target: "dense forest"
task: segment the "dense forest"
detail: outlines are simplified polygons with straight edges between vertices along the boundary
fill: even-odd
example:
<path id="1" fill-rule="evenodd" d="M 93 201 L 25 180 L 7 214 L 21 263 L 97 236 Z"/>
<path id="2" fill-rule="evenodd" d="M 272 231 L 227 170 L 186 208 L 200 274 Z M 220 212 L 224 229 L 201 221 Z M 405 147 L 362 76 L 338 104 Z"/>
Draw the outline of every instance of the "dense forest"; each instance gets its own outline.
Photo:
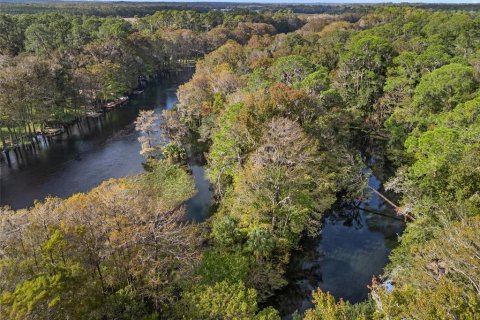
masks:
<path id="1" fill-rule="evenodd" d="M 179 88 L 177 106 L 158 117 L 152 111 L 142 111 L 136 122 L 147 172 L 136 176 L 106 181 L 95 189 L 64 199 L 50 197 L 28 209 L 14 210 L 3 206 L 0 217 L 0 316 L 8 319 L 280 319 L 281 315 L 267 301 L 288 282 L 285 273 L 293 252 L 299 249 L 301 240 L 319 234 L 324 215 L 339 202 L 353 202 L 369 193 L 365 154 L 358 146 L 358 140 L 376 143 L 394 172 L 385 185 L 399 218 L 407 225 L 382 275 L 372 278 L 368 300 L 354 304 L 317 289 L 313 294 L 314 308 L 292 315 L 296 319 L 478 319 L 480 312 L 480 32 L 480 14 L 475 11 L 444 11 L 402 6 L 381 6 L 367 13 L 298 15 L 289 10 L 229 12 L 161 11 L 137 19 L 105 18 L 53 13 L 0 15 L 0 105 L 3 148 L 34 144 L 37 128 L 68 123 L 92 108 L 98 108 L 138 87 L 139 78 L 152 78 L 196 60 L 196 70 L 191 80 Z M 205 223 L 186 222 L 184 204 L 196 191 L 185 159 L 200 151 L 206 157 L 208 178 L 215 193 L 214 213 Z M 161 131 L 162 140 L 152 134 Z"/>
<path id="2" fill-rule="evenodd" d="M 258 13 L 223 13 L 216 11 L 201 13 L 193 11 L 159 11 L 153 15 L 133 20 L 112 17 L 104 18 L 53 13 L 29 15 L 0 15 L 0 105 L 9 107 L 0 110 L 1 132 L 0 140 L 4 148 L 10 148 L 35 142 L 36 133 L 44 131 L 45 127 L 66 125 L 89 111 L 99 109 L 109 101 L 114 101 L 139 85 L 139 77 L 150 78 L 198 58 L 224 44 L 227 40 L 232 39 L 240 43 L 246 43 L 251 36 L 287 32 L 298 28 L 302 22 L 289 11 L 262 14 Z"/>

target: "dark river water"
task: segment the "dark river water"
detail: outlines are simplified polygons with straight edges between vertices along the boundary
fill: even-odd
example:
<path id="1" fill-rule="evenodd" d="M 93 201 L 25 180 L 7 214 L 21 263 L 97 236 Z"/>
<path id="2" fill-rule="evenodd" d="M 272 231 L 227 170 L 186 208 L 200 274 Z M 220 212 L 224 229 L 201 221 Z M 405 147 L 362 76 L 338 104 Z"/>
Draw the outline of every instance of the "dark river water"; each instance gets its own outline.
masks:
<path id="1" fill-rule="evenodd" d="M 34 152 L 23 153 L 22 158 L 18 158 L 10 151 L 11 165 L 5 161 L 0 163 L 1 176 L 0 205 L 8 205 L 15 209 L 31 206 L 35 200 L 40 200 L 49 195 L 63 197 L 67 197 L 75 193 L 88 191 L 107 179 L 133 175 L 143 171 L 143 158 L 139 153 L 140 149 L 139 136 L 133 123 L 141 109 L 154 109 L 158 114 L 161 110 L 172 108 L 177 101 L 176 90 L 179 85 L 187 81 L 193 73 L 193 69 L 172 76 L 161 81 L 151 83 L 142 94 L 132 97 L 128 103 L 98 118 L 87 118 L 70 127 L 69 132 L 53 137 L 48 145 Z M 198 192 L 196 196 L 187 203 L 188 214 L 192 220 L 202 220 L 208 215 L 211 196 L 208 183 L 204 178 L 203 167 L 191 163 L 190 168 L 194 176 Z"/>
<path id="2" fill-rule="evenodd" d="M 98 118 L 86 119 L 70 127 L 70 132 L 54 137 L 48 145 L 19 159 L 11 152 L 11 164 L 0 162 L 1 178 L 0 203 L 17 209 L 31 206 L 35 199 L 41 200 L 48 195 L 67 197 L 75 193 L 87 191 L 108 179 L 136 174 L 143 171 L 142 163 L 144 159 L 139 153 L 140 145 L 133 123 L 141 109 L 153 109 L 158 113 L 165 109 L 172 108 L 176 101 L 176 88 L 191 77 L 192 71 L 175 74 L 169 79 L 151 83 L 143 93 L 132 98 L 127 104 Z M 287 274 L 290 284 L 269 301 L 275 307 L 286 317 L 296 310 L 300 312 L 311 306 L 311 291 L 319 287 L 339 298 L 343 298 L 353 302 L 361 301 L 367 298 L 368 288 L 373 275 L 379 275 L 387 262 L 389 254 L 403 228 L 403 222 L 394 219 L 395 214 L 375 193 L 360 205 L 368 210 L 341 209 L 329 215 L 325 220 L 320 237 L 313 239 L 306 239 L 302 245 L 302 250 L 293 254 L 291 265 Z M 198 193 L 187 202 L 187 213 L 190 220 L 202 221 L 210 215 L 211 190 L 201 165 L 192 163 L 190 167 L 195 180 Z M 380 183 L 373 175 L 370 179 L 370 185 L 380 189 Z M 381 212 L 389 217 L 371 213 L 370 210 Z"/>
<path id="3" fill-rule="evenodd" d="M 312 290 L 320 288 L 325 292 L 329 291 L 337 299 L 342 298 L 353 303 L 360 302 L 367 299 L 369 291 L 368 286 L 371 282 L 373 276 L 382 275 L 384 266 L 388 263 L 388 257 L 404 228 L 404 223 L 395 213 L 378 195 L 372 193 L 358 206 L 364 209 L 354 209 L 343 206 L 333 211 L 325 217 L 320 235 L 314 239 L 308 238 L 304 240 L 299 251 L 294 253 L 287 275 L 289 284 L 274 296 L 269 302 L 278 309 L 285 319 L 291 319 L 290 315 L 296 311 L 300 313 L 313 306 L 312 301 Z M 377 189 L 381 189 L 380 181 L 374 176 L 370 176 L 369 185 Z"/>

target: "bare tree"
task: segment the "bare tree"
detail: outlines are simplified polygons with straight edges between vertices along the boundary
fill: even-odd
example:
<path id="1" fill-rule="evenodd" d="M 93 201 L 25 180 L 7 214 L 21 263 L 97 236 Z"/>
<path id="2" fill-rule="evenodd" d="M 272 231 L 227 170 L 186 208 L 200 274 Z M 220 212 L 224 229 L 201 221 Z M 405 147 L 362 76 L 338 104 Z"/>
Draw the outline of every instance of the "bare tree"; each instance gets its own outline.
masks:
<path id="1" fill-rule="evenodd" d="M 148 111 L 141 110 L 135 122 L 136 130 L 144 134 L 140 137 L 138 139 L 141 144 L 140 154 L 146 156 L 146 157 L 153 156 L 156 150 L 158 149 L 155 145 L 157 139 L 153 135 L 157 132 L 156 128 L 156 124 L 158 119 L 153 110 L 146 110 Z"/>

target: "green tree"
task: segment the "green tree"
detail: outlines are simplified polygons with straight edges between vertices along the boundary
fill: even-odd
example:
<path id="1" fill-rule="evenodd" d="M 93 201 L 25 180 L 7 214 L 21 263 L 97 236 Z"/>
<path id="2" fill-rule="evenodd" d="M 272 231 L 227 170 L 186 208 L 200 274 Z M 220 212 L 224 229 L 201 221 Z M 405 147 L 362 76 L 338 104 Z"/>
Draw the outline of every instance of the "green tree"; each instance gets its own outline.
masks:
<path id="1" fill-rule="evenodd" d="M 73 40 L 71 32 L 71 17 L 53 13 L 38 17 L 35 22 L 28 26 L 25 31 L 25 48 L 27 51 L 34 52 L 36 55 L 44 57 L 50 57 L 54 51 L 58 50 L 63 51 L 73 47 Z"/>
<path id="2" fill-rule="evenodd" d="M 2 251 L 0 271 L 4 277 L 0 283 L 0 314 L 2 318 L 25 319 L 55 319 L 76 318 L 101 319 L 109 317 L 125 319 L 148 317 L 156 312 L 166 313 L 171 311 L 180 279 L 190 277 L 199 259 L 198 250 L 199 238 L 195 226 L 182 224 L 184 217 L 183 203 L 194 194 L 194 185 L 191 177 L 182 167 L 163 161 L 149 173 L 128 179 L 110 180 L 85 194 L 77 194 L 65 200 L 50 198 L 43 202 L 38 202 L 29 210 L 12 211 L 2 207 L 0 225 L 1 229 L 0 244 Z"/>
<path id="3" fill-rule="evenodd" d="M 384 38 L 376 36 L 370 36 L 360 33 L 351 39 L 344 53 L 341 57 L 339 68 L 340 87 L 342 96 L 348 106 L 359 110 L 361 115 L 368 114 L 376 101 L 382 93 L 382 89 L 384 84 L 386 71 L 392 60 L 394 52 L 388 40 Z"/>
<path id="4" fill-rule="evenodd" d="M 288 85 L 295 85 L 301 82 L 308 75 L 314 71 L 313 65 L 304 57 L 296 55 L 291 55 L 284 57 L 278 58 L 272 66 L 271 72 L 275 80 L 279 82 L 282 82 Z"/>
<path id="5" fill-rule="evenodd" d="M 102 40 L 108 40 L 112 39 L 120 41 L 126 40 L 131 32 L 131 24 L 123 19 L 117 18 L 113 18 L 109 17 L 109 18 L 104 19 L 98 29 L 97 37 Z"/>
<path id="6" fill-rule="evenodd" d="M 124 94 L 128 89 L 128 80 L 124 70 L 120 64 L 107 61 L 104 61 L 100 63 L 89 65 L 86 68 L 89 73 L 95 78 L 94 84 L 99 86 L 95 88 L 96 94 L 96 99 L 103 101 L 113 100 Z"/>
<path id="7" fill-rule="evenodd" d="M 410 318 L 419 319 L 474 319 L 480 309 L 479 291 L 480 287 L 480 275 L 478 267 L 478 245 L 480 241 L 478 234 L 478 229 L 480 220 L 478 215 L 452 224 L 445 225 L 443 230 L 435 237 L 425 243 L 419 242 L 413 245 L 411 249 L 412 256 L 407 265 L 399 265 L 389 274 L 394 284 L 393 290 L 388 290 L 382 285 L 374 281 L 372 288 L 372 296 L 376 304 L 375 316 L 379 319 L 387 318 L 396 319 Z"/>
<path id="8" fill-rule="evenodd" d="M 413 106 L 420 117 L 433 113 L 437 113 L 441 111 L 447 111 L 453 109 L 456 105 L 469 99 L 471 94 L 477 88 L 477 83 L 473 76 L 473 68 L 456 63 L 452 63 L 435 70 L 430 73 L 423 76 L 419 84 L 415 89 L 414 95 Z"/>
<path id="9" fill-rule="evenodd" d="M 332 186 L 328 178 L 328 172 L 320 172 L 317 167 L 321 162 L 315 142 L 305 134 L 297 123 L 283 118 L 276 118 L 269 123 L 262 139 L 259 147 L 250 157 L 244 170 L 236 176 L 233 193 L 228 195 L 233 200 L 229 206 L 228 211 L 239 219 L 239 230 L 250 235 L 250 247 L 258 253 L 265 253 L 276 247 L 286 250 L 295 245 L 304 231 L 315 233 L 322 213 L 326 209 L 331 205 L 334 200 Z M 268 228 L 264 231 L 254 231 L 258 228 Z"/>
<path id="10" fill-rule="evenodd" d="M 246 288 L 242 282 L 231 284 L 227 282 L 219 282 L 212 286 L 200 286 L 193 291 L 185 294 L 183 298 L 184 304 L 186 308 L 184 316 L 190 319 L 216 319 L 220 318 L 234 320 L 260 319 L 265 320 L 273 320 L 280 319 L 277 311 L 272 308 L 263 309 L 260 312 L 257 303 L 257 294 L 255 290 Z"/>
<path id="11" fill-rule="evenodd" d="M 23 34 L 17 21 L 16 17 L 3 14 L 0 14 L 0 54 L 5 55 L 15 55 L 19 53 L 23 50 Z"/>
<path id="12" fill-rule="evenodd" d="M 218 119 L 218 127 L 212 131 L 212 145 L 208 157 L 208 175 L 209 179 L 215 187 L 217 194 L 223 194 L 227 186 L 231 184 L 236 173 L 243 161 L 244 155 L 251 147 L 251 138 L 247 129 L 239 123 L 239 114 L 242 108 L 242 104 L 235 104 L 228 107 Z"/>
<path id="13" fill-rule="evenodd" d="M 300 87 L 306 89 L 309 93 L 313 93 L 317 94 L 325 90 L 329 87 L 330 83 L 328 71 L 325 67 L 320 67 L 314 72 L 305 77 L 300 83 Z"/>
<path id="14" fill-rule="evenodd" d="M 203 253 L 202 260 L 198 271 L 202 278 L 202 283 L 209 284 L 211 285 L 220 282 L 225 281 L 231 283 L 236 283 L 240 281 L 245 281 L 249 273 L 252 261 L 251 258 L 238 252 L 229 252 L 226 250 L 208 250 Z"/>
<path id="15" fill-rule="evenodd" d="M 479 144 L 476 138 L 480 129 L 478 123 L 479 111 L 479 98 L 459 105 L 451 111 L 438 115 L 430 129 L 424 132 L 415 131 L 407 138 L 405 145 L 407 153 L 413 160 L 411 165 L 398 171 L 396 176 L 391 182 L 389 188 L 403 192 L 405 205 L 419 215 L 442 215 L 445 210 L 438 210 L 439 206 L 456 207 L 461 210 L 465 207 L 473 214 L 479 214 L 480 203 L 477 193 L 480 184 L 480 178 L 475 169 L 475 165 L 479 152 Z"/>
<path id="16" fill-rule="evenodd" d="M 371 301 L 366 302 L 353 305 L 341 299 L 338 303 L 333 296 L 329 292 L 325 293 L 319 289 L 313 292 L 313 298 L 314 308 L 308 309 L 305 312 L 303 319 L 306 320 L 342 320 L 357 319 L 362 320 L 371 319 L 372 313 L 373 313 Z"/>
<path id="17" fill-rule="evenodd" d="M 171 142 L 162 147 L 162 153 L 165 158 L 169 161 L 173 163 L 178 163 L 186 160 L 187 154 L 185 147 L 179 144 L 174 142 Z"/>

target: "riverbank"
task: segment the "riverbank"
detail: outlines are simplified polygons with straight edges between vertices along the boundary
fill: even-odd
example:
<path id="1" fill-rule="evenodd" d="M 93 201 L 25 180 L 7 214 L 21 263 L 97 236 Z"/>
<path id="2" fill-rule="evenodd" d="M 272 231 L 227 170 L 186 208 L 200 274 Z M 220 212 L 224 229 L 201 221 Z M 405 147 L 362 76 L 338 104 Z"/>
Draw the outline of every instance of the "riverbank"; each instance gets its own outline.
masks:
<path id="1" fill-rule="evenodd" d="M 44 147 L 49 144 L 51 138 L 66 132 L 68 133 L 70 128 L 80 121 L 90 118 L 95 118 L 103 115 L 125 104 L 130 98 L 135 98 L 145 90 L 149 83 L 157 81 L 163 77 L 170 77 L 185 70 L 194 68 L 195 64 L 194 60 L 178 60 L 178 67 L 172 67 L 167 70 L 159 71 L 152 76 L 148 78 L 142 75 L 138 76 L 138 86 L 134 88 L 130 88 L 125 95 L 103 101 L 103 100 L 94 101 L 87 105 L 79 106 L 69 109 L 65 109 L 61 120 L 51 121 L 40 123 L 26 122 L 24 126 L 8 127 L 0 127 L 0 161 L 5 161 L 10 162 L 10 152 L 12 151 L 15 157 L 21 157 L 21 152 L 26 150 L 31 151 L 34 149 Z"/>
<path id="2" fill-rule="evenodd" d="M 176 94 L 177 87 L 191 77 L 192 69 L 188 68 L 183 72 L 179 72 L 152 82 L 144 92 L 135 96 L 122 107 L 106 113 L 102 117 L 81 119 L 69 127 L 68 131 L 48 139 L 46 143 L 41 143 L 35 148 L 26 148 L 18 151 L 18 155 L 12 156 L 10 164 L 5 161 L 0 163 L 1 169 L 1 205 L 8 205 L 18 209 L 31 206 L 35 199 L 42 199 L 48 195 L 67 197 L 74 193 L 87 191 L 96 186 L 105 180 L 135 174 L 143 171 L 142 163 L 145 159 L 139 154 L 140 146 L 138 139 L 138 134 L 135 130 L 133 123 L 141 109 L 152 109 L 159 113 L 164 109 L 172 108 L 177 101 Z"/>
<path id="3" fill-rule="evenodd" d="M 383 268 L 389 261 L 389 256 L 392 250 L 398 243 L 398 239 L 405 226 L 404 222 L 396 215 L 395 211 L 376 194 L 372 192 L 368 198 L 364 199 L 357 208 L 347 204 L 337 204 L 324 218 L 319 236 L 312 238 L 304 238 L 300 245 L 301 249 L 293 252 L 291 262 L 286 274 L 289 283 L 267 302 L 278 310 L 284 319 L 292 319 L 291 315 L 295 312 L 303 313 L 307 309 L 313 307 L 312 292 L 318 288 L 330 293 L 337 299 L 341 298 L 352 303 L 356 303 L 364 301 L 368 298 L 369 290 L 367 286 L 371 284 L 372 277 L 383 274 Z M 375 176 L 371 176 L 368 183 L 377 190 L 383 189 L 381 183 Z"/>
<path id="4" fill-rule="evenodd" d="M 286 273 L 288 284 L 267 301 L 266 305 L 272 306 L 278 310 L 284 320 L 290 320 L 295 312 L 302 314 L 308 309 L 313 307 L 312 292 L 318 288 L 333 295 L 337 300 L 342 299 L 351 303 L 359 303 L 367 300 L 370 292 L 368 287 L 372 282 L 372 278 L 380 276 L 384 273 L 384 268 L 388 263 L 391 252 L 399 243 L 399 238 L 406 226 L 403 217 L 399 216 L 393 207 L 378 192 L 396 202 L 394 195 L 386 192 L 383 185 L 394 173 L 394 167 L 384 155 L 385 144 L 382 140 L 357 137 L 353 143 L 362 155 L 365 164 L 362 171 L 369 174 L 368 187 L 364 191 L 364 197 L 353 202 L 349 199 L 343 199 L 340 194 L 336 202 L 323 218 L 320 233 L 315 237 L 303 237 L 298 249 L 293 251 Z"/>
<path id="5" fill-rule="evenodd" d="M 74 193 L 87 191 L 108 179 L 137 174 L 143 171 L 143 157 L 139 155 L 138 133 L 134 129 L 134 122 L 140 109 L 152 109 L 157 112 L 172 108 L 177 101 L 176 88 L 191 76 L 191 71 L 152 83 L 144 92 L 135 96 L 121 108 L 117 108 L 99 117 L 85 117 L 72 126 L 68 132 L 52 137 L 50 143 L 7 166 L 2 163 L 2 205 L 6 204 L 16 208 L 28 207 L 37 199 L 42 199 L 49 194 L 66 198 Z M 287 318 L 296 310 L 301 312 L 312 306 L 311 292 L 318 287 L 329 291 L 336 297 L 355 302 L 364 300 L 368 294 L 367 286 L 373 275 L 379 275 L 387 262 L 389 253 L 396 243 L 397 235 L 403 228 L 401 222 L 363 210 L 353 210 L 349 208 L 340 208 L 324 218 L 321 235 L 315 238 L 305 238 L 301 244 L 302 250 L 294 252 L 287 273 L 289 284 L 268 301 Z M 212 196 L 209 183 L 205 178 L 202 163 L 195 161 L 188 164 L 195 181 L 197 194 L 186 202 L 188 220 L 200 222 L 210 216 L 210 200 Z M 372 209 L 388 215 L 395 214 L 377 195 L 373 194 L 366 202 L 365 209 Z M 380 181 L 373 176 L 370 185 L 380 188 Z"/>
<path id="6" fill-rule="evenodd" d="M 101 117 L 83 119 L 73 125 L 69 131 L 51 138 L 51 143 L 21 159 L 9 167 L 2 163 L 2 203 L 17 208 L 29 207 L 37 199 L 42 199 L 48 194 L 65 197 L 74 193 L 87 191 L 108 179 L 136 174 L 143 171 L 142 163 L 144 159 L 139 153 L 140 145 L 137 140 L 138 136 L 133 124 L 140 110 L 152 109 L 157 112 L 172 108 L 177 101 L 176 92 L 178 86 L 190 78 L 192 72 L 186 72 L 154 83 L 127 103 L 124 107 L 115 109 Z M 296 310 L 302 311 L 311 306 L 311 291 L 318 287 L 331 292 L 337 298 L 342 297 L 352 302 L 362 301 L 367 297 L 369 284 L 373 275 L 379 275 L 388 260 L 388 256 L 402 228 L 398 220 L 374 214 L 365 210 L 354 210 L 345 207 L 334 211 L 323 220 L 321 235 L 315 238 L 305 238 L 301 244 L 302 250 L 293 253 L 292 261 L 287 271 L 288 285 L 277 293 L 268 303 L 275 306 L 286 318 Z M 209 209 L 211 196 L 210 184 L 205 178 L 202 163 L 192 161 L 189 165 L 198 193 L 186 203 L 188 220 L 203 221 L 212 214 Z M 393 211 L 374 194 L 365 202 L 365 209 L 373 209 L 389 216 Z M 380 188 L 380 181 L 372 176 L 370 185 Z"/>

